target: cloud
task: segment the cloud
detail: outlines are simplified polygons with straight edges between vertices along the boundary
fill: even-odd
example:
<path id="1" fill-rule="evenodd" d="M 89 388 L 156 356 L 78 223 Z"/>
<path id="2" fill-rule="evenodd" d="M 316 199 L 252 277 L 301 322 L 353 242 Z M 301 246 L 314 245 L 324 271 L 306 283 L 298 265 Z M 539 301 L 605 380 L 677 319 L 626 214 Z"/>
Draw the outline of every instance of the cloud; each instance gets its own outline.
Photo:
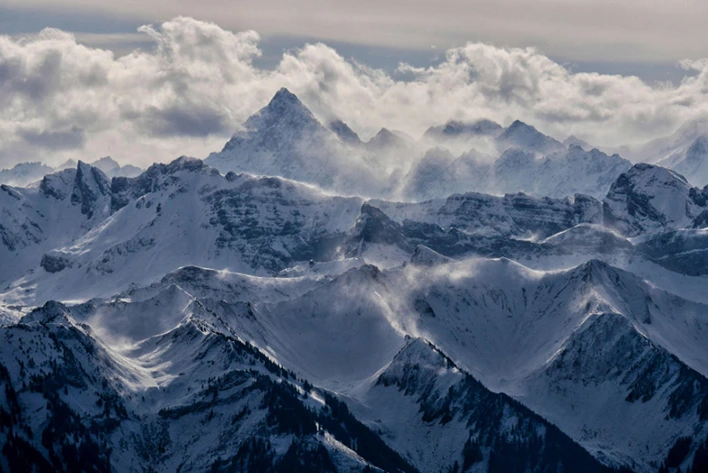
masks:
<path id="1" fill-rule="evenodd" d="M 82 128 L 74 127 L 68 130 L 52 131 L 39 130 L 30 128 L 19 128 L 17 134 L 30 145 L 53 150 L 75 149 L 83 147 L 85 140 L 85 134 Z"/>
<path id="2" fill-rule="evenodd" d="M 87 0 L 5 0 L 4 7 L 21 19 L 26 18 L 36 23 L 47 17 L 56 16 L 58 23 L 70 28 L 78 23 L 76 18 L 92 18 L 77 27 L 95 29 L 95 24 L 104 24 L 113 31 L 118 24 L 155 22 L 178 15 L 194 16 L 217 23 L 230 30 L 255 30 L 269 36 L 308 37 L 370 46 L 427 50 L 433 45 L 444 50 L 468 41 L 482 41 L 501 45 L 541 47 L 547 54 L 577 61 L 629 61 L 656 62 L 675 61 L 684 57 L 697 58 L 708 56 L 708 45 L 705 40 L 705 19 L 708 15 L 708 2 L 697 0 L 652 1 L 640 0 L 625 0 L 621 2 L 610 0 L 493 0 L 418 2 L 399 0 L 361 0 L 357 2 L 346 0 L 298 0 L 239 0 L 237 13 L 232 2 L 225 0 L 201 0 L 197 2 L 166 0 L 103 2 Z"/>
<path id="3" fill-rule="evenodd" d="M 152 106 L 138 114 L 131 115 L 130 113 L 124 114 L 125 118 L 136 120 L 145 131 L 157 137 L 168 138 L 174 136 L 197 137 L 206 137 L 212 134 L 226 133 L 232 128 L 227 111 L 215 106 L 211 107 L 201 104 L 186 104 L 177 102 L 173 105 L 168 105 L 162 108 Z"/>
<path id="4" fill-rule="evenodd" d="M 671 132 L 684 122 L 708 113 L 708 60 L 685 60 L 680 65 L 692 73 L 679 84 L 648 84 L 635 77 L 572 72 L 533 48 L 502 48 L 476 42 L 449 49 L 440 63 L 423 69 L 402 64 L 394 75 L 346 59 L 322 42 L 285 53 L 275 69 L 261 69 L 253 63 L 259 55 L 260 36 L 254 31 L 232 32 L 211 23 L 180 17 L 139 30 L 155 47 L 136 50 L 118 57 L 108 50 L 80 45 L 72 34 L 49 28 L 31 37 L 0 36 L 0 167 L 31 158 L 58 162 L 69 157 L 88 159 L 108 154 L 122 161 L 143 165 L 187 154 L 201 157 L 222 147 L 225 140 L 249 115 L 260 109 L 281 86 L 289 87 L 323 120 L 338 116 L 363 136 L 372 135 L 382 126 L 418 136 L 428 127 L 453 119 L 489 118 L 507 124 L 518 118 L 560 138 L 573 134 L 595 144 L 613 145 L 643 141 Z"/>

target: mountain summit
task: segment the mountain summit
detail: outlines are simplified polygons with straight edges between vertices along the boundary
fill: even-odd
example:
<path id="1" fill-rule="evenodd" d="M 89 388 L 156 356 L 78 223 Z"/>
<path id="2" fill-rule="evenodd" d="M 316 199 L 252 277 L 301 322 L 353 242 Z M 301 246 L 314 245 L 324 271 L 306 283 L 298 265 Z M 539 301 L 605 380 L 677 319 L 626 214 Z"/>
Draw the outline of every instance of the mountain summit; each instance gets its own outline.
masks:
<path id="1" fill-rule="evenodd" d="M 317 185 L 326 189 L 349 193 L 364 193 L 376 195 L 380 193 L 383 180 L 375 162 L 368 158 L 364 150 L 350 144 L 358 139 L 348 127 L 344 129 L 341 122 L 331 130 L 323 126 L 309 109 L 289 90 L 281 88 L 266 106 L 245 121 L 242 130 L 236 132 L 220 152 L 210 154 L 205 162 L 223 172 L 231 171 L 262 175 L 279 176 Z"/>
<path id="2" fill-rule="evenodd" d="M 281 88 L 273 97 L 266 107 L 262 109 L 255 115 L 251 117 L 245 122 L 244 127 L 247 130 L 255 130 L 284 128 L 303 131 L 310 129 L 314 130 L 321 128 L 321 124 L 317 120 L 312 113 L 300 100 L 297 96 L 285 88 Z"/>
<path id="3" fill-rule="evenodd" d="M 516 119 L 512 124 L 501 133 L 497 138 L 498 145 L 503 148 L 516 147 L 545 155 L 557 151 L 561 151 L 564 147 L 562 144 L 553 138 L 540 132 L 534 127 Z"/>

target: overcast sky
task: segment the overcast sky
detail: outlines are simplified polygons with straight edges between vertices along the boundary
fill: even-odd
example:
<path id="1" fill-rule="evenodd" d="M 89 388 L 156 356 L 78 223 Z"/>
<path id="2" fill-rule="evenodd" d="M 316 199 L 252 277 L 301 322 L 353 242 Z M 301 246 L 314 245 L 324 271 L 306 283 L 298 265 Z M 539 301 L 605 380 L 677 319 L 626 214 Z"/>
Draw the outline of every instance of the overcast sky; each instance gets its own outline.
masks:
<path id="1" fill-rule="evenodd" d="M 612 145 L 642 141 L 674 130 L 680 124 L 706 112 L 708 37 L 705 29 L 708 1 L 508 0 L 373 1 L 201 0 L 123 0 L 117 3 L 82 0 L 4 0 L 0 12 L 0 72 L 0 166 L 33 158 L 49 160 L 107 155 L 141 164 L 185 154 L 203 155 L 219 146 L 245 118 L 263 105 L 279 86 L 289 86 L 322 118 L 338 115 L 365 136 L 386 125 L 415 135 L 450 118 L 472 119 L 484 116 L 504 123 L 519 117 L 562 139 L 571 132 L 599 144 Z"/>

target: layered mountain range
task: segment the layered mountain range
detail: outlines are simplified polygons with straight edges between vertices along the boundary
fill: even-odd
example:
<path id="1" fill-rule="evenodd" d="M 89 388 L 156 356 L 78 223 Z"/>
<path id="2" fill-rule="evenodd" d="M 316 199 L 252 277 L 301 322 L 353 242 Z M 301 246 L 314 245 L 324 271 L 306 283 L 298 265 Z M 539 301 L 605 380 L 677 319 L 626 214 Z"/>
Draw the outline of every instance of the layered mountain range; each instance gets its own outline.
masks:
<path id="1" fill-rule="evenodd" d="M 282 88 L 266 106 L 244 123 L 243 130 L 237 132 L 220 152 L 211 154 L 204 162 L 224 172 L 232 171 L 283 177 L 313 184 L 327 191 L 402 200 L 420 200 L 446 197 L 452 193 L 474 191 L 500 194 L 520 191 L 539 196 L 564 197 L 578 192 L 601 198 L 617 175 L 631 167 L 631 163 L 617 155 L 609 156 L 596 149 L 585 150 L 572 140 L 564 144 L 517 120 L 506 128 L 487 120 L 468 124 L 452 121 L 441 127 L 432 127 L 418 142 L 403 133 L 382 129 L 366 143 L 342 121 L 336 120 L 325 127 L 296 96 Z M 466 149 L 460 154 L 454 154 L 456 149 Z"/>
<path id="2" fill-rule="evenodd" d="M 2 471 L 237 472 L 612 472 L 707 471 L 708 446 L 708 188 L 695 187 L 680 173 L 655 164 L 635 164 L 603 153 L 575 139 L 561 143 L 518 121 L 505 128 L 488 121 L 448 124 L 430 129 L 423 139 L 438 146 L 403 164 L 393 159 L 402 148 L 415 155 L 421 145 L 400 132 L 383 130 L 366 143 L 341 120 L 323 126 L 293 94 L 283 89 L 218 152 L 203 161 L 186 157 L 153 166 L 136 176 L 110 176 L 96 165 L 82 163 L 43 176 L 38 184 L 25 187 L 0 186 L 0 438 Z M 452 149 L 464 141 L 502 154 L 492 162 L 478 150 L 455 156 Z"/>
<path id="3" fill-rule="evenodd" d="M 32 162 L 20 163 L 8 169 L 0 170 L 0 184 L 4 184 L 23 187 L 38 183 L 45 175 L 68 169 L 76 168 L 78 162 L 73 160 L 69 160 L 55 167 L 51 167 L 40 162 Z M 134 177 L 142 173 L 142 169 L 131 164 L 121 165 L 110 157 L 106 156 L 90 163 L 93 166 L 99 169 L 109 177 Z"/>

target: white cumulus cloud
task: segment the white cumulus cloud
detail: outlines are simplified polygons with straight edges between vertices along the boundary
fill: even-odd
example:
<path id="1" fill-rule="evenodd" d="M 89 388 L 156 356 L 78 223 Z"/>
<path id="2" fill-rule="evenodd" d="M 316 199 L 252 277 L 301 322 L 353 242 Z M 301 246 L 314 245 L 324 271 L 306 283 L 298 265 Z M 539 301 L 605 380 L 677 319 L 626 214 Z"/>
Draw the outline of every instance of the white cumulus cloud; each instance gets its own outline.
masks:
<path id="1" fill-rule="evenodd" d="M 297 95 L 323 120 L 339 117 L 365 137 L 384 126 L 418 136 L 428 127 L 452 119 L 488 118 L 506 124 L 517 118 L 561 139 L 572 133 L 594 144 L 609 145 L 641 142 L 669 133 L 684 122 L 708 113 L 708 60 L 686 60 L 680 64 L 692 73 L 679 84 L 648 84 L 636 77 L 572 72 L 533 48 L 502 48 L 477 42 L 448 50 L 440 63 L 424 69 L 401 64 L 396 75 L 348 60 L 323 43 L 314 44 L 286 53 L 274 69 L 261 69 L 253 63 L 259 55 L 259 35 L 254 31 L 232 32 L 211 23 L 180 17 L 160 24 L 142 27 L 140 31 L 154 41 L 156 47 L 117 57 L 111 51 L 83 46 L 70 34 L 52 29 L 24 38 L 0 36 L 0 168 L 21 161 L 41 159 L 53 163 L 69 158 L 91 160 L 103 155 L 142 165 L 170 160 L 183 153 L 203 157 L 210 151 L 218 150 L 233 131 L 284 85 Z"/>

